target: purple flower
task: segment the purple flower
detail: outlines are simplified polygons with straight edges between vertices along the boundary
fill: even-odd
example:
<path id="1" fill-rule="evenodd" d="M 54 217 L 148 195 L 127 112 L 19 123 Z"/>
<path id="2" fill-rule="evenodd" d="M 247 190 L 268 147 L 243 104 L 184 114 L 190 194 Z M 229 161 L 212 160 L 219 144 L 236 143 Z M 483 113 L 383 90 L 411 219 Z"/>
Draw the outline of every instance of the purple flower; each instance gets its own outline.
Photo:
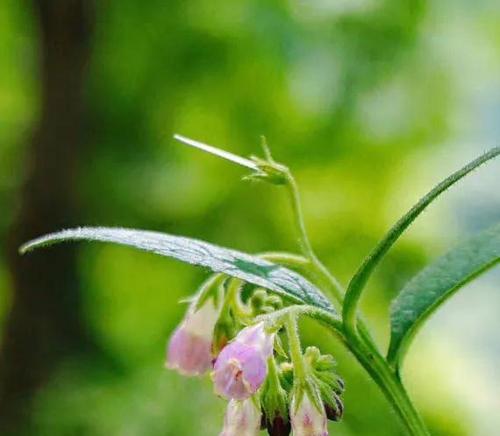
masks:
<path id="1" fill-rule="evenodd" d="M 299 404 L 296 404 L 297 398 L 295 395 L 292 399 L 291 410 L 291 421 L 294 436 L 328 436 L 327 421 L 326 413 L 324 409 L 320 410 L 314 405 L 310 398 L 308 393 L 304 392 L 299 401 Z"/>
<path id="2" fill-rule="evenodd" d="M 168 347 L 167 367 L 176 370 L 183 375 L 192 376 L 204 374 L 212 367 L 213 358 L 211 350 L 213 331 L 218 318 L 218 311 L 214 306 L 210 300 L 197 311 L 190 310 L 184 319 L 174 332 L 170 340 Z"/>
<path id="3" fill-rule="evenodd" d="M 267 375 L 267 361 L 273 352 L 274 334 L 266 334 L 264 327 L 264 323 L 260 323 L 253 326 L 248 327 L 242 330 L 233 341 L 224 348 L 219 355 L 215 363 L 213 376 L 214 380 L 216 393 L 228 399 L 244 400 L 248 398 L 256 392 L 264 381 Z"/>
<path id="4" fill-rule="evenodd" d="M 261 412 L 256 405 L 252 398 L 243 401 L 231 400 L 228 405 L 224 421 L 224 427 L 219 436 L 258 436 L 260 432 L 261 416 Z"/>

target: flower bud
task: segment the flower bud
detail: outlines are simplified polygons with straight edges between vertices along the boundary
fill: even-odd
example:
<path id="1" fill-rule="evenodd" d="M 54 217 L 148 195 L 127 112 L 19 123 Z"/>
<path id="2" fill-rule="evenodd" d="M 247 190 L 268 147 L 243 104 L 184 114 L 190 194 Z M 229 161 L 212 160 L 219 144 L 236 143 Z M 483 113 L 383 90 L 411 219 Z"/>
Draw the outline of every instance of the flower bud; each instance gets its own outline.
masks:
<path id="1" fill-rule="evenodd" d="M 342 401 L 334 392 L 333 397 L 333 401 L 329 403 L 325 402 L 325 411 L 328 419 L 332 421 L 338 422 L 342 419 L 344 411 L 344 406 Z"/>
<path id="2" fill-rule="evenodd" d="M 338 377 L 336 379 L 336 385 L 334 388 L 334 390 L 337 395 L 341 395 L 345 390 L 345 384 L 342 378 Z"/>
<path id="3" fill-rule="evenodd" d="M 224 427 L 219 436 L 255 436 L 259 435 L 261 422 L 261 412 L 257 407 L 253 399 L 250 398 L 243 401 L 231 400 L 228 404 L 224 421 Z"/>
<path id="4" fill-rule="evenodd" d="M 270 436 L 288 436 L 291 431 L 291 425 L 289 417 L 288 404 L 288 394 L 281 384 L 280 377 L 281 372 L 275 361 L 274 357 L 268 358 L 268 365 L 269 373 L 263 386 L 260 391 L 260 398 L 264 419 L 263 424 L 263 429 L 266 428 Z"/>
<path id="5" fill-rule="evenodd" d="M 199 310 L 195 311 L 190 310 L 184 319 L 172 335 L 168 347 L 168 354 L 166 366 L 171 369 L 176 369 L 180 374 L 191 376 L 200 375 L 209 370 L 212 366 L 213 359 L 211 351 L 213 332 L 218 316 L 218 312 L 212 302 L 208 300 Z"/>
<path id="6" fill-rule="evenodd" d="M 291 391 L 294 383 L 293 369 L 294 371 L 293 365 L 289 362 L 284 362 L 280 364 L 280 380 L 282 385 L 287 391 Z"/>
<path id="7" fill-rule="evenodd" d="M 233 341 L 228 344 L 220 353 L 215 363 L 213 376 L 214 380 L 216 393 L 228 399 L 232 399 L 243 400 L 248 398 L 258 390 L 264 381 L 267 375 L 267 360 L 272 353 L 274 340 L 274 334 L 269 335 L 265 332 L 264 323 L 260 323 L 253 326 L 247 327 L 240 332 Z"/>
<path id="8" fill-rule="evenodd" d="M 336 363 L 334 359 L 331 355 L 321 355 L 318 349 L 314 347 L 309 347 L 306 351 L 313 373 L 314 379 L 324 406 L 328 419 L 334 421 L 340 421 L 343 415 L 344 410 L 344 406 L 340 397 L 345 389 L 344 381 L 336 374 L 335 369 Z"/>
<path id="9" fill-rule="evenodd" d="M 290 435 L 291 429 L 291 424 L 288 418 L 284 418 L 280 416 L 276 416 L 272 421 L 267 420 L 266 425 L 269 436 L 286 436 Z"/>
<path id="10" fill-rule="evenodd" d="M 265 303 L 267 296 L 267 292 L 263 289 L 256 289 L 249 300 L 249 304 L 252 309 L 256 313 L 260 310 Z"/>
<path id="11" fill-rule="evenodd" d="M 298 404 L 296 403 L 297 399 L 297 395 L 293 397 L 291 407 L 291 418 L 293 433 L 294 436 L 328 436 L 327 421 L 326 413 L 324 409 L 320 410 L 315 406 L 307 392 L 303 392 Z"/>
<path id="12" fill-rule="evenodd" d="M 282 308 L 283 306 L 283 302 L 281 298 L 279 296 L 275 295 L 271 295 L 267 298 L 266 303 L 271 306 L 276 310 L 278 310 Z"/>

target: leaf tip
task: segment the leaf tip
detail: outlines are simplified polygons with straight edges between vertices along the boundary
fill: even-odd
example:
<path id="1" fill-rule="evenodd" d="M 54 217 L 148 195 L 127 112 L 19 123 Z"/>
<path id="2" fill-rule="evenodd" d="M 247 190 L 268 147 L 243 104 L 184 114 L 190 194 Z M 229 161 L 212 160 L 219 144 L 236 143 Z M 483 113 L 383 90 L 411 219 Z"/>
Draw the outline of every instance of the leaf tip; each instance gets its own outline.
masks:
<path id="1" fill-rule="evenodd" d="M 239 165 L 245 167 L 254 171 L 258 171 L 259 169 L 258 165 L 254 161 L 218 148 L 186 137 L 177 133 L 173 135 L 173 138 L 182 143 L 198 149 L 227 160 Z"/>
<path id="2" fill-rule="evenodd" d="M 24 255 L 32 251 L 38 247 L 39 245 L 38 240 L 39 242 L 39 238 L 38 238 L 27 241 L 18 248 L 18 251 L 19 255 Z"/>
<path id="3" fill-rule="evenodd" d="M 22 244 L 18 249 L 18 253 L 19 255 L 23 255 L 27 253 L 30 249 L 30 243 L 29 242 Z"/>
<path id="4" fill-rule="evenodd" d="M 185 142 L 185 141 L 187 138 L 179 134 L 175 133 L 173 136 L 174 139 L 180 142 Z"/>

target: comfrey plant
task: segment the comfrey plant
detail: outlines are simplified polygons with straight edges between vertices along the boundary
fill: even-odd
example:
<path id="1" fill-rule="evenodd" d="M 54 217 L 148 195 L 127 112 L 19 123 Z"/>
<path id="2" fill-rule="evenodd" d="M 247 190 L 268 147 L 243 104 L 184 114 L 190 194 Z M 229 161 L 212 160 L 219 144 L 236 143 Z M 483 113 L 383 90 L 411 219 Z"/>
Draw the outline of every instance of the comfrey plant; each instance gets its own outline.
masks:
<path id="1" fill-rule="evenodd" d="M 179 141 L 246 167 L 252 172 L 248 177 L 284 187 L 290 198 L 291 208 L 300 244 L 300 254 L 266 253 L 253 256 L 192 239 L 155 232 L 118 228 L 80 228 L 63 231 L 38 238 L 21 247 L 21 253 L 67 240 L 91 240 L 123 244 L 211 269 L 214 273 L 192 298 L 187 314 L 170 339 L 166 366 L 188 376 L 211 374 L 216 395 L 229 400 L 221 436 L 253 436 L 265 428 L 270 435 L 328 436 L 327 420 L 340 421 L 344 409 L 342 398 L 344 383 L 336 373 L 334 358 L 315 347 L 302 348 L 297 324 L 300 317 L 310 317 L 323 325 L 350 351 L 378 385 L 399 416 L 409 435 L 428 435 L 427 430 L 408 396 L 401 379 L 401 366 L 411 340 L 427 318 L 458 289 L 500 260 L 500 223 L 462 243 L 419 273 L 406 284 L 391 305 L 391 336 L 389 350 L 384 354 L 373 339 L 357 305 L 372 273 L 388 251 L 411 224 L 440 194 L 479 166 L 500 154 L 500 147 L 494 148 L 445 179 L 426 195 L 393 226 L 360 266 L 345 290 L 315 255 L 305 228 L 296 182 L 287 167 L 274 161 L 264 142 L 264 158 L 244 158 L 176 134 Z"/>

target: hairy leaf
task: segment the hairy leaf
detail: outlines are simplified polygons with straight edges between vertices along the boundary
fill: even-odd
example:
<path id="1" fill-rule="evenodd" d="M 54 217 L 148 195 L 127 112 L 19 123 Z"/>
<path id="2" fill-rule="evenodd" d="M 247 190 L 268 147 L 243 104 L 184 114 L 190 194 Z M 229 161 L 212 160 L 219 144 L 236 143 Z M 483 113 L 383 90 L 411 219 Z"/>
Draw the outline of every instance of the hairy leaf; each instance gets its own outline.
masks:
<path id="1" fill-rule="evenodd" d="M 469 163 L 445 179 L 437 185 L 423 197 L 404 215 L 394 225 L 366 258 L 353 277 L 350 282 L 347 289 L 343 307 L 343 318 L 348 328 L 352 328 L 355 323 L 357 305 L 361 297 L 362 292 L 374 270 L 390 249 L 408 228 L 429 205 L 443 193 L 457 182 L 480 166 L 492 159 L 500 155 L 500 147 L 495 147 L 473 161 Z"/>
<path id="2" fill-rule="evenodd" d="M 65 230 L 35 239 L 22 246 L 20 252 L 24 253 L 37 248 L 71 240 L 89 240 L 116 243 L 133 247 L 208 268 L 215 272 L 223 273 L 243 280 L 247 282 L 270 290 L 296 303 L 304 303 L 334 312 L 332 305 L 320 291 L 306 279 L 297 273 L 284 267 L 251 255 L 213 245 L 203 241 L 156 232 L 119 228 L 109 228 L 98 227 L 94 228 L 81 228 Z"/>
<path id="3" fill-rule="evenodd" d="M 393 302 L 391 309 L 391 341 L 388 354 L 388 359 L 394 366 L 400 366 L 406 350 L 412 338 L 428 316 L 435 310 L 448 298 L 469 281 L 492 266 L 500 260 L 500 223 L 481 233 L 462 243 L 453 250 L 437 260 L 410 280 Z"/>

